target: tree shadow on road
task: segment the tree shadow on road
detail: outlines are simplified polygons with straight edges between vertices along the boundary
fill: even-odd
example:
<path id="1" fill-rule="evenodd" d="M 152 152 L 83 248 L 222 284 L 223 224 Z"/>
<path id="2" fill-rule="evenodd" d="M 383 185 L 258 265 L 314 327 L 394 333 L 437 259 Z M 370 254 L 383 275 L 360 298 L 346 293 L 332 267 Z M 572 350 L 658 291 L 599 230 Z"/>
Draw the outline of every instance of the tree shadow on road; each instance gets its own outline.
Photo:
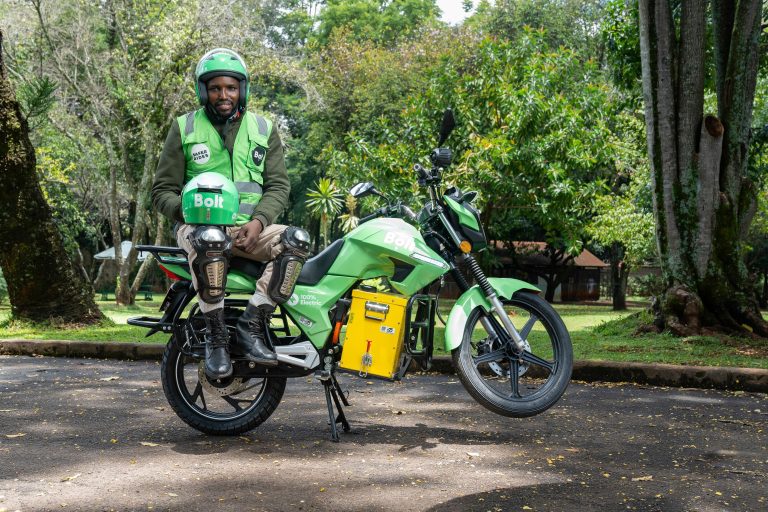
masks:
<path id="1" fill-rule="evenodd" d="M 617 492 L 617 499 L 611 503 L 606 502 L 605 497 L 611 491 L 602 490 L 598 492 L 594 489 L 587 488 L 576 482 L 569 482 L 502 488 L 494 489 L 490 491 L 464 495 L 436 505 L 425 510 L 425 512 L 452 512 L 456 511 L 469 512 L 497 512 L 513 510 L 550 511 L 588 511 L 617 510 L 619 506 L 631 510 L 641 510 L 645 512 L 657 512 L 673 510 L 684 510 L 685 506 L 676 499 L 657 495 L 650 493 L 623 498 Z M 588 505 L 590 495 L 596 497 L 592 506 Z"/>

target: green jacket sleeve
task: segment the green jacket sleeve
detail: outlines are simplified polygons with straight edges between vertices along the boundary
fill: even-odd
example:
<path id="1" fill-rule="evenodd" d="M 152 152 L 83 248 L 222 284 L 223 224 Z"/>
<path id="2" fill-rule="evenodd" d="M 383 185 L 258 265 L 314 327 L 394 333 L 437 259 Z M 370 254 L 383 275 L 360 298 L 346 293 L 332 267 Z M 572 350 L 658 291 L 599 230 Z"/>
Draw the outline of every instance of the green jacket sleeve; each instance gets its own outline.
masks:
<path id="1" fill-rule="evenodd" d="M 184 184 L 186 162 L 181 144 L 181 139 L 178 124 L 174 119 L 171 125 L 159 161 L 151 194 L 153 207 L 165 216 L 173 221 L 183 222 L 180 194 Z"/>
<path id="2" fill-rule="evenodd" d="M 285 164 L 283 145 L 274 123 L 269 139 L 269 145 L 263 175 L 263 196 L 254 211 L 253 218 L 259 220 L 264 227 L 273 223 L 282 213 L 287 208 L 290 190 L 290 183 Z"/>

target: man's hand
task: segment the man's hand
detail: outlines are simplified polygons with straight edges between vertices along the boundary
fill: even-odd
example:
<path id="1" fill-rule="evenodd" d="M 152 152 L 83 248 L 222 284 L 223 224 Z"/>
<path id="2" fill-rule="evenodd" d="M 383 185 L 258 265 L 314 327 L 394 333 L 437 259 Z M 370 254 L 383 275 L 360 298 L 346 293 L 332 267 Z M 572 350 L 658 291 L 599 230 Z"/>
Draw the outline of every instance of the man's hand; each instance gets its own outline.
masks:
<path id="1" fill-rule="evenodd" d="M 250 253 L 254 251 L 257 245 L 258 238 L 263 230 L 263 224 L 257 219 L 253 219 L 242 227 L 235 236 L 234 245 L 239 249 L 245 252 Z"/>

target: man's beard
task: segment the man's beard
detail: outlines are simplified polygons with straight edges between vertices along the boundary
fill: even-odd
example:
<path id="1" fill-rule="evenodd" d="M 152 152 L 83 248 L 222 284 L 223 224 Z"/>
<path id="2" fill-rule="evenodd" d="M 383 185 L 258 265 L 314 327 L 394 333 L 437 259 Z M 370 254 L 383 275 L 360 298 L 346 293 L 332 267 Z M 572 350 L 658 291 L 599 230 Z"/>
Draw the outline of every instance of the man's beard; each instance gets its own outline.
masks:
<path id="1" fill-rule="evenodd" d="M 237 119 L 244 108 L 236 104 L 233 109 L 226 115 L 222 115 L 209 101 L 205 107 L 206 114 L 211 121 L 215 123 L 224 123 L 227 121 L 233 121 Z"/>

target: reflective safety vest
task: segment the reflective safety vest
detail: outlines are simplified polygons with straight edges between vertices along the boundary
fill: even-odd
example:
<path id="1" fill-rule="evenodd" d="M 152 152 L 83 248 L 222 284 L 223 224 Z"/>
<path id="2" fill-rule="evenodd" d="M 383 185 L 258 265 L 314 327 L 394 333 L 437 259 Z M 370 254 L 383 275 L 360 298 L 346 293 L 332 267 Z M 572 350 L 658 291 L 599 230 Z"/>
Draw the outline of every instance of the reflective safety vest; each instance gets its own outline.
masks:
<path id="1" fill-rule="evenodd" d="M 263 173 L 272 125 L 270 120 L 250 112 L 245 112 L 234 143 L 232 155 L 228 152 L 222 138 L 211 123 L 203 108 L 177 118 L 180 130 L 182 146 L 186 161 L 185 183 L 194 177 L 204 172 L 217 172 L 232 180 L 238 190 L 240 203 L 238 214 L 235 221 L 236 225 L 242 225 L 251 220 L 255 208 L 263 195 Z"/>

